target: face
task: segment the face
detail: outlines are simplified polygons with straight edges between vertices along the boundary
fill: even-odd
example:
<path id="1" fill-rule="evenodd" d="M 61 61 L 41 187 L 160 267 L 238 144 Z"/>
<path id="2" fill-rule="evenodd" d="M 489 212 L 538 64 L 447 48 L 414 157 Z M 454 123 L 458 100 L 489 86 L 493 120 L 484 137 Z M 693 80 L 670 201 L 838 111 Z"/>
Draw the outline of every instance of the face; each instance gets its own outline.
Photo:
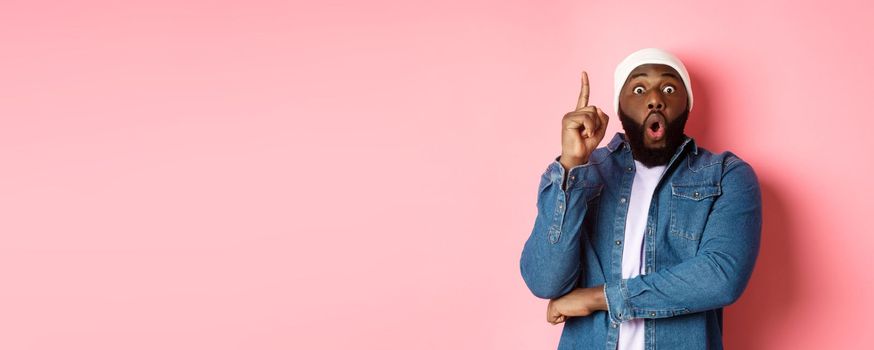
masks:
<path id="1" fill-rule="evenodd" d="M 683 132 L 688 115 L 688 95 L 682 80 L 676 70 L 667 65 L 647 64 L 635 68 L 629 75 L 619 95 L 620 118 L 629 141 L 635 159 L 648 166 L 665 165 L 685 138 Z"/>

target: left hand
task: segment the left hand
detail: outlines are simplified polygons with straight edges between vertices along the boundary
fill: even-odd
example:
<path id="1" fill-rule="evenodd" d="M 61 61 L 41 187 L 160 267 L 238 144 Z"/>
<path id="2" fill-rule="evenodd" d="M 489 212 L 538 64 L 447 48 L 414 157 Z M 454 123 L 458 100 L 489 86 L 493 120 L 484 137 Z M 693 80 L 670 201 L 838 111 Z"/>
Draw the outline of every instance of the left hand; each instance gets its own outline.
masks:
<path id="1" fill-rule="evenodd" d="M 551 299 L 547 307 L 547 321 L 553 325 L 564 322 L 568 317 L 577 316 L 587 316 L 596 311 L 607 309 L 603 294 L 603 286 L 598 286 L 589 288 L 578 288 L 559 298 Z"/>

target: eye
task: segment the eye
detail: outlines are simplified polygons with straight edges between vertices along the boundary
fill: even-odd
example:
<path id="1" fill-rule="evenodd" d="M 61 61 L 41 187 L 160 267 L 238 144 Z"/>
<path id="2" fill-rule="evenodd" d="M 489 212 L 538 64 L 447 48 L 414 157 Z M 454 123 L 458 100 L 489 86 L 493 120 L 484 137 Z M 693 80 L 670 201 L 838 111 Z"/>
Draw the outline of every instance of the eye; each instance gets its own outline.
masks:
<path id="1" fill-rule="evenodd" d="M 671 94 L 675 92 L 677 90 L 672 86 L 668 85 L 663 88 L 663 92 L 669 94 Z"/>
<path id="2" fill-rule="evenodd" d="M 637 95 L 643 94 L 645 91 L 645 90 L 642 86 L 638 86 L 633 88 L 632 92 Z"/>

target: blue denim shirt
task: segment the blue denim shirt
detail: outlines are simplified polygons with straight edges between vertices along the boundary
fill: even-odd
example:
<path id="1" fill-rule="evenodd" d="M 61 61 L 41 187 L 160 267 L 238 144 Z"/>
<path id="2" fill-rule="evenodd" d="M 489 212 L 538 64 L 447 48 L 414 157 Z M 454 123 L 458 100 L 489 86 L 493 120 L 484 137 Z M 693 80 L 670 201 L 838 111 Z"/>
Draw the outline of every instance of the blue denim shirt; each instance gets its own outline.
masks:
<path id="1" fill-rule="evenodd" d="M 565 322 L 558 349 L 617 349 L 619 323 L 636 318 L 644 318 L 646 349 L 722 349 L 722 308 L 736 301 L 748 284 L 758 253 L 762 226 L 761 195 L 757 178 L 751 166 L 730 152 L 715 154 L 697 146 L 688 136 L 667 165 L 665 172 L 655 189 L 646 223 L 644 273 L 633 278 L 623 280 L 621 270 L 625 226 L 635 169 L 634 161 L 624 134 L 618 132 L 607 145 L 594 151 L 587 164 L 572 167 L 566 174 L 557 157 L 541 176 L 537 200 L 537 214 L 531 234 L 524 246 L 520 261 L 521 274 L 526 284 L 535 296 L 546 299 L 557 298 L 577 288 L 603 285 L 609 311 L 598 311 L 586 317 L 569 317 Z"/>

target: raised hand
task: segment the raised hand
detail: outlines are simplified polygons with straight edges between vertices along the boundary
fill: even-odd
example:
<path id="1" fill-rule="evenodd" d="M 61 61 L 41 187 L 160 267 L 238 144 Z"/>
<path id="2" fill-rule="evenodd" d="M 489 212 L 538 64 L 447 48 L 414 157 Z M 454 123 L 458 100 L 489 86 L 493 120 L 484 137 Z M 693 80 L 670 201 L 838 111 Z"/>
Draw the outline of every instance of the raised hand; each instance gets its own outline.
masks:
<path id="1" fill-rule="evenodd" d="M 609 119 L 600 108 L 588 105 L 589 93 L 589 83 L 587 73 L 582 71 L 582 86 L 576 109 L 566 114 L 562 120 L 562 153 L 559 161 L 563 166 L 567 170 L 575 166 L 587 163 L 590 155 L 597 147 L 604 137 Z"/>

